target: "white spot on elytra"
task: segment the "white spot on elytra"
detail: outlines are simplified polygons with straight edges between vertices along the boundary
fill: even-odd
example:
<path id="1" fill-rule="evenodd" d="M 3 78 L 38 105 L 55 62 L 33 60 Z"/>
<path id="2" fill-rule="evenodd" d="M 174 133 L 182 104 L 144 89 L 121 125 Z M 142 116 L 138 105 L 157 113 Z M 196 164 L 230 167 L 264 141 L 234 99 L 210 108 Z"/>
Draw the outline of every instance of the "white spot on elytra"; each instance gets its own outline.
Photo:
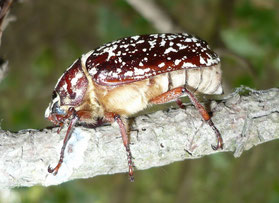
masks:
<path id="1" fill-rule="evenodd" d="M 167 54 L 171 52 L 177 52 L 177 50 L 171 47 L 170 47 L 166 49 L 164 53 L 165 54 Z"/>
<path id="2" fill-rule="evenodd" d="M 165 63 L 163 62 L 159 64 L 158 67 L 161 68 L 165 66 Z"/>
<path id="3" fill-rule="evenodd" d="M 193 64 L 188 62 L 184 62 L 182 66 L 182 68 L 194 67 L 198 67 L 197 66 Z"/>
<path id="4" fill-rule="evenodd" d="M 138 35 L 130 37 L 135 40 L 139 40 L 137 39 L 141 36 Z"/>
<path id="5" fill-rule="evenodd" d="M 182 60 L 176 59 L 174 63 L 176 64 L 174 65 L 178 65 L 181 61 Z"/>
<path id="6" fill-rule="evenodd" d="M 135 43 L 138 44 L 144 43 L 144 40 L 140 40 Z"/>
<path id="7" fill-rule="evenodd" d="M 166 42 L 163 38 L 160 44 L 160 46 L 165 46 Z"/>
<path id="8" fill-rule="evenodd" d="M 181 44 L 182 43 L 177 43 L 177 45 L 179 48 L 179 50 L 185 49 L 189 46 L 185 45 Z"/>
<path id="9" fill-rule="evenodd" d="M 202 56 L 200 56 L 200 64 L 206 64 L 206 63 Z"/>
<path id="10" fill-rule="evenodd" d="M 152 40 L 154 41 L 148 41 L 148 42 L 150 45 L 150 49 L 154 48 L 156 44 L 156 40 Z"/>
<path id="11" fill-rule="evenodd" d="M 146 73 L 144 72 L 149 72 L 150 70 L 150 68 L 141 69 L 137 68 L 134 68 L 134 74 L 137 75 L 143 75 Z"/>
<path id="12" fill-rule="evenodd" d="M 133 71 L 127 71 L 124 75 L 126 77 L 128 77 L 131 76 L 129 77 L 133 76 Z"/>
<path id="13" fill-rule="evenodd" d="M 105 51 L 103 52 L 108 53 L 107 61 L 113 56 L 115 56 L 115 52 L 113 51 L 119 46 L 117 45 L 113 45 L 112 47 L 108 47 L 103 50 Z"/>
<path id="14" fill-rule="evenodd" d="M 92 67 L 89 71 L 89 74 L 93 76 L 97 73 L 97 71 L 95 67 L 93 69 Z"/>

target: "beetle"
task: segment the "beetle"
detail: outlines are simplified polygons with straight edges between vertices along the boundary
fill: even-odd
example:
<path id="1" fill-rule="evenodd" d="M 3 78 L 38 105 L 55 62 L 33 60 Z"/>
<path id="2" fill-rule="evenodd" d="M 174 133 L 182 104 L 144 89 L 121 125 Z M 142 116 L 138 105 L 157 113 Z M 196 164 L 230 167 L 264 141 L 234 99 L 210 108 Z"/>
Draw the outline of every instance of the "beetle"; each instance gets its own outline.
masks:
<path id="1" fill-rule="evenodd" d="M 128 128 L 127 119 L 134 114 L 144 109 L 149 105 L 166 103 L 175 100 L 180 107 L 183 107 L 180 97 L 187 95 L 202 117 L 211 127 L 215 132 L 217 139 L 217 145 L 211 147 L 215 150 L 222 149 L 223 145 L 223 141 L 220 133 L 212 121 L 210 116 L 205 109 L 199 102 L 195 95 L 196 93 L 207 94 L 222 94 L 220 59 L 216 53 L 211 50 L 206 41 L 190 34 L 184 33 L 175 34 L 169 33 L 161 34 L 139 35 L 120 39 L 106 44 L 98 48 L 83 55 L 72 64 L 64 73 L 58 81 L 55 87 L 52 95 L 52 99 L 45 113 L 45 117 L 55 124 L 60 126 L 58 133 L 66 122 L 68 124 L 68 128 L 61 151 L 59 161 L 55 168 L 48 168 L 49 173 L 57 174 L 60 167 L 63 162 L 64 151 L 71 134 L 73 128 L 77 123 L 81 122 L 89 124 L 96 123 L 98 118 L 103 118 L 103 120 L 111 123 L 116 122 L 119 126 L 120 132 L 127 152 L 128 166 L 128 171 L 131 181 L 134 181 L 132 156 L 130 150 L 127 132 Z"/>

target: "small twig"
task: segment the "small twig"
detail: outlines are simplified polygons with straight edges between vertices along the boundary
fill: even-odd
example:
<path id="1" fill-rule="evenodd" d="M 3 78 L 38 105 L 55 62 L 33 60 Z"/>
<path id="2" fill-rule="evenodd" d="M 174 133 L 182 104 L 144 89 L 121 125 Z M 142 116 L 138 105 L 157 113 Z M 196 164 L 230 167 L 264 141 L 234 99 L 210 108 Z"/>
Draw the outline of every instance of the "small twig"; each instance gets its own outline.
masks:
<path id="1" fill-rule="evenodd" d="M 171 32 L 173 33 L 178 32 L 182 32 L 183 29 L 181 28 L 172 21 L 168 14 L 161 9 L 153 0 L 126 0 L 129 4 L 135 8 L 142 16 L 152 23 L 153 26 L 160 32 L 164 33 Z"/>
<path id="2" fill-rule="evenodd" d="M 14 0 L 1 0 L 0 3 L 0 47 L 1 45 L 2 35 L 4 30 L 8 24 L 10 22 L 14 20 L 14 17 L 10 17 L 8 16 L 9 10 L 10 7 L 13 1 Z M 0 57 L 0 82 L 3 80 L 8 69 L 8 62 L 3 60 Z"/>
<path id="3" fill-rule="evenodd" d="M 4 30 L 10 21 L 14 20 L 14 18 L 12 17 L 7 17 L 8 15 L 9 9 L 13 1 L 14 0 L 2 0 L 0 3 L 0 44 L 1 46 L 1 42 L 2 34 Z"/>

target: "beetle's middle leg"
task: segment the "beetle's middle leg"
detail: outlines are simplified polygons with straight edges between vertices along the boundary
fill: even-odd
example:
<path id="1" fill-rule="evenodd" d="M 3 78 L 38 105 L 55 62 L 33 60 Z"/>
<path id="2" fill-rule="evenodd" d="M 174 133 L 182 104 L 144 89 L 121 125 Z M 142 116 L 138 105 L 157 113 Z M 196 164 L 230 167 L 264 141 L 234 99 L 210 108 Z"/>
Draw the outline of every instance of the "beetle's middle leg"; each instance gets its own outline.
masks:
<path id="1" fill-rule="evenodd" d="M 175 99 L 179 99 L 177 101 L 178 105 L 182 108 L 184 107 L 179 98 L 181 96 L 184 94 L 188 94 L 186 95 L 188 96 L 195 107 L 199 112 L 204 120 L 207 122 L 214 131 L 216 135 L 217 139 L 217 145 L 215 146 L 211 145 L 214 150 L 221 149 L 223 148 L 223 142 L 222 137 L 219 131 L 214 124 L 211 119 L 210 116 L 206 110 L 203 106 L 198 100 L 193 93 L 188 90 L 187 88 L 183 87 L 177 87 L 154 98 L 150 101 L 150 103 L 157 104 L 161 104 L 166 103 Z"/>
<path id="2" fill-rule="evenodd" d="M 130 148 L 128 136 L 127 132 L 127 128 L 125 124 L 121 118 L 120 115 L 113 113 L 110 112 L 105 114 L 105 119 L 109 121 L 110 122 L 116 121 L 119 126 L 123 142 L 124 146 L 125 146 L 127 154 L 128 162 L 129 171 L 128 172 L 130 179 L 131 182 L 134 182 L 133 167 L 132 156 Z"/>

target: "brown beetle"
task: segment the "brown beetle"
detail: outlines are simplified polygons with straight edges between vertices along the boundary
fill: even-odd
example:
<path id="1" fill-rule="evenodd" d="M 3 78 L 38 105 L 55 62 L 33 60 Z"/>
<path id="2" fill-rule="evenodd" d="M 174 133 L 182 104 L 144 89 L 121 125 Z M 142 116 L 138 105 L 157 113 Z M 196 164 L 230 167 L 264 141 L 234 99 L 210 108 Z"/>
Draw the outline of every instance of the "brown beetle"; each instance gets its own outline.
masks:
<path id="1" fill-rule="evenodd" d="M 223 144 L 222 138 L 218 130 L 213 123 L 204 107 L 200 104 L 194 95 L 195 93 L 210 94 L 222 94 L 220 60 L 216 53 L 211 50 L 206 42 L 185 32 L 180 34 L 156 34 L 136 36 L 124 38 L 104 45 L 84 55 L 70 66 L 58 81 L 53 93 L 52 101 L 46 110 L 45 117 L 55 124 L 59 124 L 62 127 L 66 121 L 70 122 L 61 152 L 59 163 L 53 169 L 49 167 L 48 172 L 56 174 L 57 173 L 63 161 L 64 152 L 67 142 L 70 138 L 72 129 L 77 122 L 95 123 L 98 118 L 102 118 L 106 121 L 111 122 L 117 122 L 119 126 L 125 148 L 128 154 L 128 162 L 130 179 L 133 180 L 133 166 L 131 152 L 129 146 L 127 131 L 128 128 L 126 120 L 128 117 L 144 109 L 151 104 L 160 104 L 176 100 L 181 107 L 181 102 L 179 98 L 184 95 L 188 96 L 203 118 L 213 129 L 217 137 L 217 146 L 212 146 L 214 150 L 222 148 Z"/>

